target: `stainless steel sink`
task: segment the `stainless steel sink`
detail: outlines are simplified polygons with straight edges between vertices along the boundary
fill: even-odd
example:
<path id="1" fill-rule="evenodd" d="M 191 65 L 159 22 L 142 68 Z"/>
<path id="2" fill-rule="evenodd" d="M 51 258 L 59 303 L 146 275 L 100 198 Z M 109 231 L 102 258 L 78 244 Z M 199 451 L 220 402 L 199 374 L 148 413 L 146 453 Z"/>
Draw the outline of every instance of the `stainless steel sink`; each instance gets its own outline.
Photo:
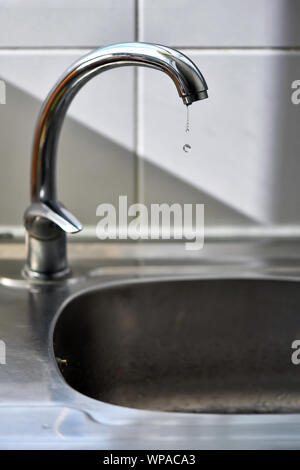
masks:
<path id="1" fill-rule="evenodd" d="M 300 290 L 298 282 L 285 280 L 241 279 L 216 279 L 144 281 L 125 283 L 107 288 L 96 288 L 76 297 L 68 303 L 59 316 L 54 333 L 54 350 L 56 356 L 67 361 L 68 366 L 61 370 L 68 384 L 83 394 L 103 402 L 147 410 L 199 413 L 257 413 L 300 412 L 300 376 L 298 368 L 291 362 L 291 343 L 300 336 Z"/>
<path id="2" fill-rule="evenodd" d="M 206 242 L 204 249 L 196 253 L 187 251 L 179 244 L 69 244 L 69 250 L 73 274 L 69 280 L 48 282 L 24 279 L 21 275 L 25 253 L 14 244 L 0 250 L 0 339 L 6 343 L 6 365 L 0 365 L 0 449 L 17 449 L 290 449 L 300 449 L 300 367 L 291 363 L 292 341 L 300 339 L 300 242 L 296 240 L 257 240 Z M 68 365 L 60 370 L 55 358 L 67 359 Z"/>

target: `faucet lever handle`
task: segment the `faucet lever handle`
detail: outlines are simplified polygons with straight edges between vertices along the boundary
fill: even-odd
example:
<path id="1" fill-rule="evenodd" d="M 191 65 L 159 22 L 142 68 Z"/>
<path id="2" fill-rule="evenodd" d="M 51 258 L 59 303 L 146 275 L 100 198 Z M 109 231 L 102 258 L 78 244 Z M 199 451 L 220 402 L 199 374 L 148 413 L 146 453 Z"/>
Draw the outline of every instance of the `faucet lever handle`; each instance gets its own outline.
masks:
<path id="1" fill-rule="evenodd" d="M 29 233 L 35 219 L 39 217 L 47 220 L 52 222 L 65 232 L 68 233 L 74 233 L 78 232 L 82 230 L 82 226 L 81 224 L 72 213 L 67 210 L 60 202 L 56 201 L 49 202 L 41 202 L 33 203 L 29 206 L 24 215 L 25 225 Z"/>

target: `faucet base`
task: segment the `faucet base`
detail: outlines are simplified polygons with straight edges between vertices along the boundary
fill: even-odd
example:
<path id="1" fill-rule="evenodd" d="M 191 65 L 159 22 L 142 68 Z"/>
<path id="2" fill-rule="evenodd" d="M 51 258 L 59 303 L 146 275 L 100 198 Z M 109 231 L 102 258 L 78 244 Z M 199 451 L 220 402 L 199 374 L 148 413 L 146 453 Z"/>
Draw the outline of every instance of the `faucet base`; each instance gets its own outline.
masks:
<path id="1" fill-rule="evenodd" d="M 23 277 L 30 280 L 47 281 L 53 281 L 65 279 L 71 276 L 71 270 L 69 267 L 62 271 L 56 273 L 50 274 L 41 273 L 36 271 L 31 270 L 27 265 L 25 265 L 21 273 Z"/>
<path id="2" fill-rule="evenodd" d="M 65 278 L 70 275 L 71 271 L 67 261 L 66 240 L 66 234 L 61 230 L 60 230 L 57 237 L 52 239 L 40 239 L 28 234 L 26 238 L 27 250 L 27 260 L 23 270 L 23 274 L 26 278 L 40 280 L 55 280 Z"/>

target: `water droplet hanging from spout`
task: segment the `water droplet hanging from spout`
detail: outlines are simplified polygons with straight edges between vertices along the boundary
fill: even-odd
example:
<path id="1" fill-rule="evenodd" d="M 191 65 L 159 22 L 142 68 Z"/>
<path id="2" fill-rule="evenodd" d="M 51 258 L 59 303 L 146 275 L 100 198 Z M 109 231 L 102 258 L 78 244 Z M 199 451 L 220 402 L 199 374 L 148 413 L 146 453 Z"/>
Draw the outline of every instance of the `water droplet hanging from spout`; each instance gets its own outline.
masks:
<path id="1" fill-rule="evenodd" d="M 183 147 L 184 152 L 188 153 L 191 149 L 191 146 L 189 144 L 185 144 Z"/>

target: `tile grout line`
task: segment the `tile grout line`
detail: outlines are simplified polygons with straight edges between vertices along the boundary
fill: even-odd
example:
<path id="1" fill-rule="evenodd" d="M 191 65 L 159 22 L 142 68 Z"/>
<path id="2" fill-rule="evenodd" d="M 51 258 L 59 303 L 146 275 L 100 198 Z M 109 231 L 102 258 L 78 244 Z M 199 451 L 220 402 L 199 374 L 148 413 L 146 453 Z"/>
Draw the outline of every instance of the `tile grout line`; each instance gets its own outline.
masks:
<path id="1" fill-rule="evenodd" d="M 144 170 L 143 159 L 141 156 L 141 134 L 142 130 L 141 107 L 142 103 L 141 88 L 141 79 L 139 67 L 135 67 L 135 89 L 134 93 L 135 105 L 135 159 L 136 163 L 135 172 L 135 188 L 136 192 L 135 197 L 135 202 L 140 203 L 144 203 Z M 140 17 L 139 0 L 135 0 L 135 41 L 139 41 L 140 35 Z"/>
<path id="2" fill-rule="evenodd" d="M 137 117 L 137 106 L 138 108 L 137 99 L 137 88 L 138 82 L 137 71 L 137 67 L 134 67 L 133 90 L 133 141 L 134 163 L 134 203 L 138 203 L 138 163 L 137 144 L 138 138 Z M 138 0 L 134 0 L 134 41 L 137 41 L 138 32 L 137 29 L 138 28 L 137 21 L 137 8 L 138 8 L 137 4 Z"/>
<path id="3" fill-rule="evenodd" d="M 206 51 L 210 52 L 215 51 L 222 51 L 226 52 L 231 51 L 252 51 L 256 52 L 263 51 L 300 52 L 300 46 L 289 47 L 281 46 L 187 46 L 167 44 L 172 48 L 183 50 L 198 51 Z M 0 46 L 0 52 L 8 52 L 6 53 L 17 52 L 56 52 L 88 51 L 106 46 L 103 44 L 96 44 L 98 45 L 76 46 L 40 46 L 36 47 L 32 46 L 22 46 L 18 47 L 14 46 Z M 136 21 L 134 40 L 139 41 L 141 29 L 138 21 Z M 139 14 L 137 8 L 135 15 Z"/>

